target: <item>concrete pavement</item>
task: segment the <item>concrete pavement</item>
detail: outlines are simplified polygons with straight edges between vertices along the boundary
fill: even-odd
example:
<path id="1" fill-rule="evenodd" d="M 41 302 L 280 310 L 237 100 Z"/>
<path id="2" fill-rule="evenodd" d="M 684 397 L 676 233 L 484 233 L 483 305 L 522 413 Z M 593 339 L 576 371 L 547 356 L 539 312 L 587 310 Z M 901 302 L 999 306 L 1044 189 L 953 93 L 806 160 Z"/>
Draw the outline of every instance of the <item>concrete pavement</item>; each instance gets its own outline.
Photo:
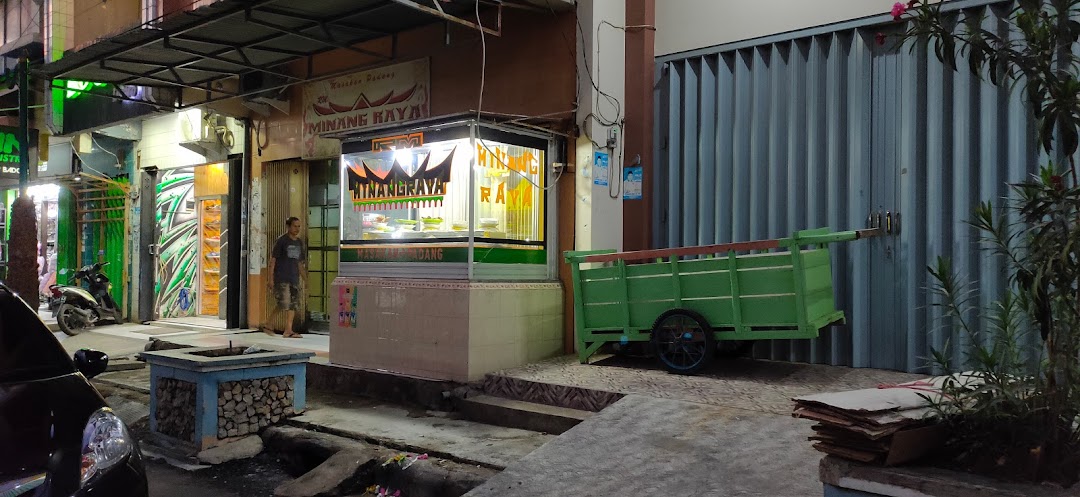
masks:
<path id="1" fill-rule="evenodd" d="M 816 475 L 820 456 L 805 439 L 810 432 L 808 423 L 790 417 L 630 394 L 519 461 L 466 495 L 470 497 L 559 497 L 573 495 L 606 496 L 645 496 L 678 495 L 768 497 L 803 497 L 822 494 L 822 487 Z"/>

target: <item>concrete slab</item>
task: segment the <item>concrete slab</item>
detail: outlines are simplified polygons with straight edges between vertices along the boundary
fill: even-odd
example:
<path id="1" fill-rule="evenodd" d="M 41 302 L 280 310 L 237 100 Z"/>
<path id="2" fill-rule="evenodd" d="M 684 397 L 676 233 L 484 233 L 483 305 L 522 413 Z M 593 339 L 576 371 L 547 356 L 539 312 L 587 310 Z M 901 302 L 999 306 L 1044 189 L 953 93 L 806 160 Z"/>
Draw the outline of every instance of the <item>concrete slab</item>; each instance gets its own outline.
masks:
<path id="1" fill-rule="evenodd" d="M 655 360 L 626 357 L 601 356 L 591 364 L 579 364 L 575 356 L 564 356 L 490 374 L 485 379 L 484 391 L 489 394 L 529 401 L 539 401 L 519 396 L 524 391 L 541 399 L 566 396 L 558 387 L 583 388 L 603 393 L 632 394 L 783 415 L 791 414 L 791 398 L 820 392 L 853 390 L 922 379 L 926 376 L 881 370 L 746 359 L 718 360 L 700 374 L 692 376 L 670 374 L 657 366 Z"/>
<path id="2" fill-rule="evenodd" d="M 611 496 L 692 495 L 756 497 L 802 497 L 821 494 L 822 488 L 817 473 L 820 456 L 806 441 L 811 424 L 790 417 L 687 402 L 630 395 L 592 417 L 525 457 L 468 494 L 467 497 L 562 496 L 572 495 Z"/>
<path id="3" fill-rule="evenodd" d="M 288 424 L 368 441 L 396 449 L 427 453 L 431 456 L 501 468 L 511 465 L 554 438 L 553 436 L 519 429 L 498 427 L 448 418 L 429 411 L 412 411 L 398 407 L 360 399 L 312 393 L 308 400 L 310 409 L 302 415 L 289 420 Z"/>

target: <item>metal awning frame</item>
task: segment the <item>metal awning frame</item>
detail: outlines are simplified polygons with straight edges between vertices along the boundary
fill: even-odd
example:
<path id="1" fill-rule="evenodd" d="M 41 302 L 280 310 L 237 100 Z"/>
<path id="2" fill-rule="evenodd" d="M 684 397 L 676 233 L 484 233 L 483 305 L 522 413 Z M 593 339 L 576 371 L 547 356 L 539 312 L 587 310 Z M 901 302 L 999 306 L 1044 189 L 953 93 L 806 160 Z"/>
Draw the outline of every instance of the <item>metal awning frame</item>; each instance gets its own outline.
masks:
<path id="1" fill-rule="evenodd" d="M 43 69 L 43 75 L 53 79 L 52 88 L 63 88 L 54 80 L 83 79 L 71 74 L 87 67 L 95 66 L 125 77 L 115 81 L 101 81 L 118 86 L 135 85 L 197 90 L 205 93 L 205 98 L 195 102 L 169 106 L 108 92 L 83 91 L 88 94 L 155 105 L 160 108 L 178 110 L 224 100 L 280 90 L 289 86 L 347 74 L 366 67 L 376 67 L 397 58 L 397 33 L 388 33 L 350 19 L 390 5 L 403 6 L 444 21 L 461 25 L 495 36 L 501 36 L 503 6 L 519 7 L 519 4 L 504 4 L 503 0 L 475 0 L 481 4 L 495 7 L 495 28 L 487 27 L 445 11 L 438 0 L 385 0 L 335 15 L 331 18 L 302 15 L 277 8 L 273 4 L 276 0 L 231 1 L 227 6 L 214 4 L 182 14 L 189 17 L 181 29 L 161 29 L 156 26 L 169 24 L 160 19 L 145 24 L 137 29 L 157 31 L 151 36 L 132 44 L 106 39 L 97 44 L 109 48 L 102 53 L 52 74 Z M 199 37 L 191 32 L 226 19 L 236 21 L 239 16 L 245 23 L 271 30 L 271 34 L 241 43 L 233 43 Z M 375 64 L 368 62 L 325 74 L 317 74 L 314 69 L 314 56 L 336 49 L 348 50 L 378 60 Z M 136 50 L 160 43 L 164 48 L 189 56 L 181 61 L 152 61 L 125 56 Z M 284 80 L 255 89 L 239 90 L 229 88 L 221 83 L 254 73 L 267 73 Z M 289 37 L 295 37 L 319 44 L 320 49 L 309 51 L 292 50 L 268 45 Z M 355 46 L 361 43 L 388 36 L 392 38 L 389 53 L 382 53 Z M 289 74 L 279 68 L 306 58 L 306 73 L 302 75 Z M 256 64 L 250 58 L 252 52 L 277 55 L 272 64 Z M 234 68 L 229 70 L 207 69 L 192 66 L 208 60 Z M 180 69 L 208 74 L 204 79 L 188 80 L 179 73 Z M 333 28 L 355 31 L 358 36 L 346 38 L 334 35 Z M 150 70 L 138 71 L 119 66 L 123 64 L 149 66 Z M 300 23 L 299 27 L 282 25 L 274 20 L 283 18 Z M 193 45 L 207 46 L 198 50 Z"/>

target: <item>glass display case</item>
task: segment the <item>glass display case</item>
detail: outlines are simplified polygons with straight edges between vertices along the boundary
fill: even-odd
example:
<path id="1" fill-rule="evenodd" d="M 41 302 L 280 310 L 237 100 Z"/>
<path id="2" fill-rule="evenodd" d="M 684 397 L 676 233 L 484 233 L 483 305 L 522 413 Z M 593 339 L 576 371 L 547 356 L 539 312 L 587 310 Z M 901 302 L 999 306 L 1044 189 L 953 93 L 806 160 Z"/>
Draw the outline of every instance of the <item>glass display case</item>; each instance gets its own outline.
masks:
<path id="1" fill-rule="evenodd" d="M 401 130 L 344 141 L 341 163 L 341 274 L 349 276 L 385 275 L 477 279 L 510 278 L 551 279 L 555 264 L 549 250 L 553 226 L 551 166 L 555 137 L 532 131 L 466 120 Z"/>

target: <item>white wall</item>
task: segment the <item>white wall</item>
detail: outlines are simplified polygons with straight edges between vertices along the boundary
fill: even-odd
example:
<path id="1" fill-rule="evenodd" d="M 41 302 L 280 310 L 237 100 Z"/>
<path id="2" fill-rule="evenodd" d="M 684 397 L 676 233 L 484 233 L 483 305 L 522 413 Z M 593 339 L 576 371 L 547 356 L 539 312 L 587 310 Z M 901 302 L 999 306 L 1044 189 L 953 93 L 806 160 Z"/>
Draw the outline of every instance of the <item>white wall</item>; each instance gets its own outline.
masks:
<path id="1" fill-rule="evenodd" d="M 655 54 L 659 56 L 833 23 L 888 12 L 896 1 L 884 0 L 657 0 L 656 4 L 656 23 Z"/>
<path id="2" fill-rule="evenodd" d="M 231 151 L 222 151 L 208 158 L 178 144 L 184 139 L 180 128 L 184 113 L 175 113 L 145 120 L 142 124 L 142 133 L 138 148 L 140 156 L 140 168 L 155 167 L 161 170 L 223 161 L 228 153 L 241 153 L 243 148 L 243 128 L 239 121 L 229 118 L 229 126 L 234 136 L 234 145 Z M 194 116 L 194 132 L 197 133 L 201 122 L 199 116 Z"/>
<path id="3" fill-rule="evenodd" d="M 576 158 L 576 214 L 575 249 L 580 250 L 609 249 L 621 250 L 623 239 L 623 214 L 620 164 L 625 162 L 620 153 L 623 147 L 622 124 L 626 110 L 625 85 L 625 33 L 603 22 L 620 27 L 625 25 L 625 0 L 579 0 L 577 12 L 583 31 L 578 36 L 578 83 L 579 103 L 577 119 L 586 133 L 578 140 Z M 609 153 L 610 177 L 608 186 L 595 185 L 591 164 L 594 151 Z M 617 145 L 612 148 L 607 147 L 609 130 L 617 129 Z M 619 102 L 618 107 L 606 97 L 598 94 L 593 82 L 609 97 Z M 604 124 L 600 120 L 615 121 L 616 125 Z M 581 50 L 588 61 L 588 71 L 582 57 Z M 590 114 L 600 116 L 600 119 L 592 118 Z M 588 76 L 590 71 L 594 77 L 591 81 Z"/>
<path id="4" fill-rule="evenodd" d="M 140 168 L 155 167 L 162 170 L 186 166 L 206 164 L 204 157 L 192 151 L 178 145 L 181 136 L 179 132 L 178 123 L 179 114 L 170 114 L 163 116 L 143 121 L 142 134 L 138 147 L 140 158 Z"/>

